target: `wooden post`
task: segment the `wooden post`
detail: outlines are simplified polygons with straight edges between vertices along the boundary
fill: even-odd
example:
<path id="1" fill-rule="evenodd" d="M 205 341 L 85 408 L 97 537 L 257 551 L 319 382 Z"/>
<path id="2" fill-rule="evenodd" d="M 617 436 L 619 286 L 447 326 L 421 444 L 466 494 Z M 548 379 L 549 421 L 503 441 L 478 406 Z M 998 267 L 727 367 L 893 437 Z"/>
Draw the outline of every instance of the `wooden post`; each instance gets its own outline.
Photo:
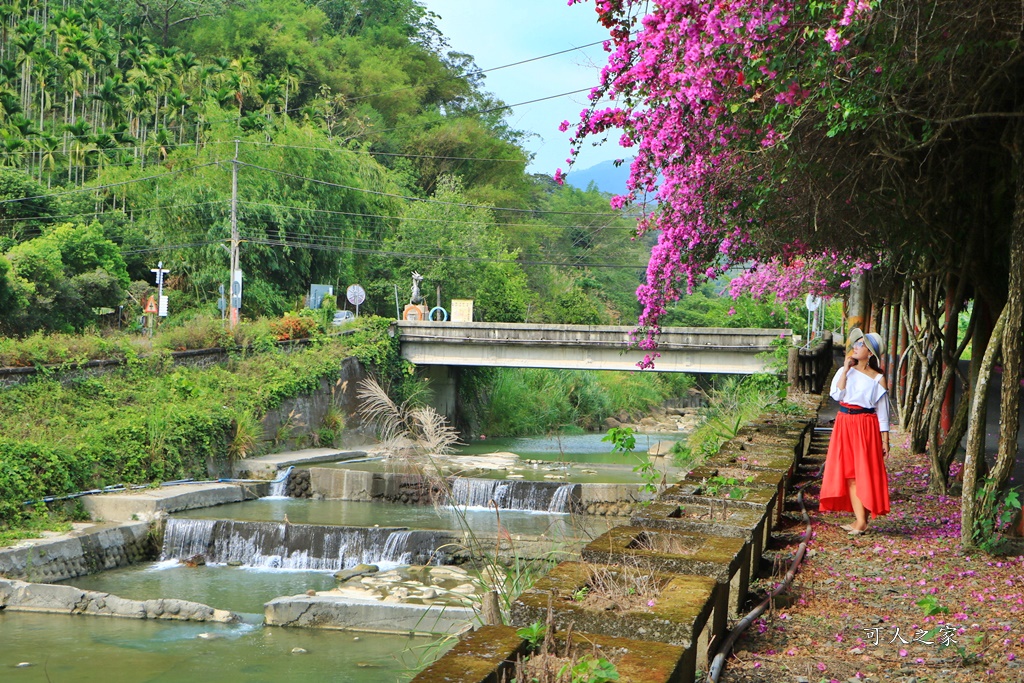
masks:
<path id="1" fill-rule="evenodd" d="M 788 350 L 787 365 L 787 384 L 802 391 L 802 386 L 800 386 L 799 365 L 800 361 L 799 354 L 799 348 L 795 346 L 790 346 Z"/>
<path id="2" fill-rule="evenodd" d="M 482 602 L 482 619 L 485 625 L 502 625 L 501 613 L 497 591 L 492 590 L 484 594 Z"/>

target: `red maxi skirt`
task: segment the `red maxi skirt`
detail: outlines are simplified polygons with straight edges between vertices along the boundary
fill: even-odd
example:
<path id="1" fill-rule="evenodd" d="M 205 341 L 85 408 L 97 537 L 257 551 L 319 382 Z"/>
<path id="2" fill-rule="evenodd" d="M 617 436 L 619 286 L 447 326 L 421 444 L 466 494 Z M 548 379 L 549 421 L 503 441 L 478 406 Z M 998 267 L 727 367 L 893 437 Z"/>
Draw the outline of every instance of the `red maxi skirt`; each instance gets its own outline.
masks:
<path id="1" fill-rule="evenodd" d="M 819 499 L 819 510 L 853 512 L 846 481 L 853 478 L 856 482 L 856 493 L 866 509 L 875 517 L 889 513 L 890 507 L 887 477 L 877 416 L 873 413 L 853 414 L 838 412 L 829 445 Z"/>

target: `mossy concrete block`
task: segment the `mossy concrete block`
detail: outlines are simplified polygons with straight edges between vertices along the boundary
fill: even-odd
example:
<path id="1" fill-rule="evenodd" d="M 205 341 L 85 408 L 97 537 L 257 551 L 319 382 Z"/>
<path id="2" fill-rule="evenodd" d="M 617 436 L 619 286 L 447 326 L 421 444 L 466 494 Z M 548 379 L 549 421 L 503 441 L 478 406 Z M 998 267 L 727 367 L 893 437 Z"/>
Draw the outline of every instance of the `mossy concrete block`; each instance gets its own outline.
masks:
<path id="1" fill-rule="evenodd" d="M 443 657 L 416 676 L 411 683 L 501 683 L 510 678 L 514 671 L 516 657 L 526 654 L 526 641 L 519 637 L 513 628 L 502 626 L 485 626 L 475 632 L 468 634 Z M 589 653 L 596 647 L 601 655 L 615 662 L 620 681 L 632 683 L 693 683 L 695 673 L 692 652 L 682 647 L 651 641 L 642 641 L 585 633 L 574 633 L 573 640 L 578 652 Z"/>
<path id="2" fill-rule="evenodd" d="M 714 505 L 720 508 L 740 507 L 756 510 L 765 510 L 770 520 L 776 512 L 780 498 L 778 489 L 761 489 L 747 488 L 742 490 L 742 498 L 732 498 L 727 496 L 724 490 L 713 496 L 704 494 L 704 487 L 697 481 L 686 478 L 678 485 L 670 487 L 664 491 L 660 498 L 664 501 L 674 501 L 694 503 L 708 507 Z"/>
<path id="3" fill-rule="evenodd" d="M 785 449 L 774 447 L 761 447 L 749 444 L 742 444 L 733 442 L 723 447 L 718 454 L 707 460 L 704 465 L 708 466 L 741 467 L 755 471 L 772 470 L 784 473 L 788 483 L 795 467 L 796 460 L 793 454 Z"/>
<path id="4" fill-rule="evenodd" d="M 742 538 L 716 536 L 689 531 L 645 529 L 633 526 L 620 526 L 610 530 L 587 545 L 581 553 L 583 560 L 596 563 L 637 565 L 641 563 L 657 571 L 707 576 L 728 587 L 727 596 L 729 616 L 737 616 L 746 597 L 749 581 L 749 541 Z M 716 610 L 715 619 L 724 631 L 725 610 Z"/>
<path id="5" fill-rule="evenodd" d="M 623 567 L 564 561 L 531 588 L 521 594 L 512 607 L 512 624 L 519 627 L 546 621 L 550 597 L 553 624 L 561 632 L 572 623 L 574 629 L 586 633 L 656 641 L 695 650 L 696 664 L 706 669 L 708 644 L 713 634 L 712 614 L 724 587 L 713 579 L 705 576 L 670 574 L 644 571 L 644 581 L 654 580 L 662 586 L 652 598 L 653 605 L 634 610 L 608 609 L 604 607 L 593 607 L 573 599 L 582 588 L 590 594 L 600 594 L 595 575 L 606 581 L 617 573 L 624 574 L 623 582 L 631 581 Z"/>
<path id="6" fill-rule="evenodd" d="M 764 508 L 773 522 L 770 526 L 781 522 L 782 503 L 785 497 L 787 474 L 776 470 L 754 470 L 735 465 L 731 466 L 717 463 L 709 463 L 693 470 L 684 477 L 681 484 L 698 484 L 691 495 L 695 499 L 704 498 L 717 500 L 724 509 L 737 506 L 758 509 Z M 720 486 L 718 491 L 714 491 L 714 483 L 709 480 L 716 476 L 737 480 L 739 484 Z M 684 495 L 677 499 L 682 500 L 689 497 Z M 754 479 L 749 483 L 744 483 L 747 479 Z M 738 495 L 734 499 L 733 490 Z"/>
<path id="7" fill-rule="evenodd" d="M 662 498 L 663 502 L 679 504 L 685 510 L 694 509 L 702 513 L 706 511 L 717 516 L 725 516 L 736 508 L 750 510 L 764 517 L 765 521 L 763 529 L 764 543 L 767 544 L 771 531 L 780 520 L 783 499 L 779 496 L 777 490 L 762 489 L 749 491 L 743 500 L 737 500 L 722 497 L 700 496 L 699 491 L 693 495 L 678 494 L 671 487 Z"/>
<path id="8" fill-rule="evenodd" d="M 478 630 L 464 635 L 457 644 L 442 657 L 417 675 L 410 683 L 501 683 L 509 678 L 515 666 L 515 658 L 526 651 L 526 641 L 517 634 L 515 629 L 503 626 L 484 626 Z"/>
<path id="9" fill-rule="evenodd" d="M 810 444 L 810 439 L 816 419 L 816 416 L 801 416 L 790 419 L 765 419 L 748 425 L 741 429 L 737 436 L 739 441 L 757 445 L 779 446 L 788 449 L 798 462 L 806 453 Z"/>
<path id="10" fill-rule="evenodd" d="M 739 486 L 758 488 L 773 488 L 777 489 L 785 484 L 784 472 L 777 470 L 755 470 L 744 467 L 741 462 L 734 465 L 705 463 L 701 466 L 693 468 L 686 477 L 684 481 L 699 481 L 705 478 L 720 477 L 737 480 Z"/>
<path id="11" fill-rule="evenodd" d="M 695 679 L 695 649 L 651 641 L 644 641 L 587 633 L 573 633 L 573 639 L 577 647 L 584 651 L 589 651 L 596 646 L 603 655 L 612 655 L 621 682 L 638 683 L 692 683 Z"/>
<path id="12" fill-rule="evenodd" d="M 682 530 L 719 536 L 740 538 L 750 540 L 750 577 L 756 576 L 762 554 L 771 534 L 767 510 L 762 510 L 726 505 L 724 510 L 718 505 L 701 505 L 676 501 L 660 501 L 639 509 L 631 518 L 630 525 L 638 527 L 659 530 Z"/>

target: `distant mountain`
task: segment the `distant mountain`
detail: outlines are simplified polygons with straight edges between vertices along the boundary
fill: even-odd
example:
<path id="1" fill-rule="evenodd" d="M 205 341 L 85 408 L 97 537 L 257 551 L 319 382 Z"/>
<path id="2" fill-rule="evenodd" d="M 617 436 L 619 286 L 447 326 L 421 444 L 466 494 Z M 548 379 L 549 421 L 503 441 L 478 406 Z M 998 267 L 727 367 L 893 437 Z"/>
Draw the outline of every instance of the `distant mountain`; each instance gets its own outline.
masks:
<path id="1" fill-rule="evenodd" d="M 600 191 L 615 194 L 626 193 L 626 183 L 629 173 L 629 165 L 631 160 L 627 159 L 619 166 L 615 166 L 614 161 L 606 161 L 585 169 L 572 169 L 566 177 L 566 182 L 575 187 L 586 190 L 592 180 Z"/>

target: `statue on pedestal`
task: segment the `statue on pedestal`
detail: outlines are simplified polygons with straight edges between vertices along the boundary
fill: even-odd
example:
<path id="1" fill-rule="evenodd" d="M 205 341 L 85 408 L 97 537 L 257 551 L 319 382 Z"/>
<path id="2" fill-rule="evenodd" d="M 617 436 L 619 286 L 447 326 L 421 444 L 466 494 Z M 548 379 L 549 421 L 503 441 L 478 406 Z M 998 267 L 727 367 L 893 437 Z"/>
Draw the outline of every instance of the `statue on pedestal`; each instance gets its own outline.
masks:
<path id="1" fill-rule="evenodd" d="M 412 272 L 412 289 L 410 302 L 405 308 L 403 315 L 403 319 L 409 321 L 425 321 L 428 317 L 428 313 L 424 298 L 421 293 L 419 286 L 424 278 L 417 272 Z"/>

